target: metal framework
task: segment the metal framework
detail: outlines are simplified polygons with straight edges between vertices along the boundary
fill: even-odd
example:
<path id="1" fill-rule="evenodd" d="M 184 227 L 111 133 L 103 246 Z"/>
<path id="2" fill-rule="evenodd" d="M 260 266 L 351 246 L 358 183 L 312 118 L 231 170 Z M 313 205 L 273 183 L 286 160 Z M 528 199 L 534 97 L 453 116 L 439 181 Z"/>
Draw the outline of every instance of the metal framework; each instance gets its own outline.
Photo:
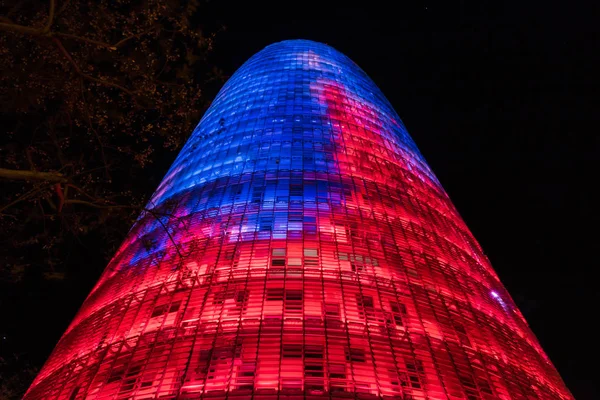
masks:
<path id="1" fill-rule="evenodd" d="M 572 399 L 569 392 L 476 242 L 394 111 L 379 89 L 355 63 L 327 45 L 301 40 L 274 43 L 252 57 L 226 83 L 192 135 L 129 234 L 31 386 L 24 399 L 276 399 L 335 398 L 460 399 Z"/>

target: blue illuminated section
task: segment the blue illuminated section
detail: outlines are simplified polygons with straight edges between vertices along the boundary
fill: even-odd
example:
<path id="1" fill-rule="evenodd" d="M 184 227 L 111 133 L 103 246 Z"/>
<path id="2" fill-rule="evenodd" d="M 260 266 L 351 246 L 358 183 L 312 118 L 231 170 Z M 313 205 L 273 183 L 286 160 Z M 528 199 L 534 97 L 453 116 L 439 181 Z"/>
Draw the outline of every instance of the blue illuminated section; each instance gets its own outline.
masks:
<path id="1" fill-rule="evenodd" d="M 337 161 L 330 152 L 335 146 L 335 127 L 330 119 L 329 106 L 324 99 L 323 86 L 333 85 L 344 90 L 344 101 L 356 103 L 355 107 L 372 106 L 357 123 L 381 136 L 384 145 L 397 154 L 399 159 L 419 174 L 427 177 L 427 181 L 437 182 L 396 113 L 379 89 L 357 65 L 344 55 L 323 44 L 302 40 L 292 40 L 271 45 L 252 57 L 232 76 L 222 89 L 174 163 L 151 200 L 150 207 L 155 207 L 181 193 L 226 178 L 231 185 L 242 175 L 268 171 L 292 171 L 341 173 Z M 251 186 L 247 184 L 235 189 L 235 195 L 223 192 L 221 197 L 211 195 L 212 189 L 200 195 L 201 201 L 195 206 L 202 209 L 252 201 Z M 267 186 L 263 200 L 267 204 L 276 201 L 277 196 L 286 196 L 285 179 L 276 185 Z M 309 190 L 302 196 L 305 201 L 310 201 L 313 194 Z"/>

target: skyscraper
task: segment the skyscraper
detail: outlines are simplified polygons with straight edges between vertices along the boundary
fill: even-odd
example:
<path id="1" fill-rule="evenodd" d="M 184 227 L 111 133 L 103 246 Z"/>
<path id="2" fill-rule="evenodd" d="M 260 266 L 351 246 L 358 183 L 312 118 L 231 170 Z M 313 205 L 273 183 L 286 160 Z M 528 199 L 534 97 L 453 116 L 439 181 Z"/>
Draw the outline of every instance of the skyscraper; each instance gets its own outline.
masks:
<path id="1" fill-rule="evenodd" d="M 327 398 L 470 399 L 568 399 L 572 397 L 476 242 L 384 95 L 356 64 L 327 45 L 301 40 L 274 43 L 252 57 L 225 84 L 26 394 L 25 399 L 196 399 L 203 398 L 276 399 Z"/>

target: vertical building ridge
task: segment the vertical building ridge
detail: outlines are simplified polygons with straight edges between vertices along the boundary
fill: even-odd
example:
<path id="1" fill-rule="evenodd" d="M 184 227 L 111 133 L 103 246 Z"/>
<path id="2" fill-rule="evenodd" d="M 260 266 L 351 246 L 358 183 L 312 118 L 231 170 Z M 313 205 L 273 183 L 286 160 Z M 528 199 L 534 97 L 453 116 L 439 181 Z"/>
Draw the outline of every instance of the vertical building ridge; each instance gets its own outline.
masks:
<path id="1" fill-rule="evenodd" d="M 286 399 L 317 398 L 478 399 L 569 399 L 573 398 L 445 192 L 385 96 L 354 62 L 329 46 L 306 40 L 292 40 L 271 44 L 248 60 L 227 82 L 209 108 L 28 391 L 24 399 Z"/>

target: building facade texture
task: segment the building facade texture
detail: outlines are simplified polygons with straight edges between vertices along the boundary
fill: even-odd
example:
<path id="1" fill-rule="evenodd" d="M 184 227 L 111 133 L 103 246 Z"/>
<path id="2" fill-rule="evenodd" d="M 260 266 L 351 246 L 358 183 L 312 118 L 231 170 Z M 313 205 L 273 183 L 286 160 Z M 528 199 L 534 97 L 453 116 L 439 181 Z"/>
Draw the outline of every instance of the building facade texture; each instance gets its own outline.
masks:
<path id="1" fill-rule="evenodd" d="M 28 391 L 25 399 L 260 399 L 349 398 L 446 399 L 568 399 L 573 398 L 481 250 L 384 95 L 355 63 L 327 45 L 301 40 L 274 43 L 252 57 L 225 84 L 178 157 Z"/>

